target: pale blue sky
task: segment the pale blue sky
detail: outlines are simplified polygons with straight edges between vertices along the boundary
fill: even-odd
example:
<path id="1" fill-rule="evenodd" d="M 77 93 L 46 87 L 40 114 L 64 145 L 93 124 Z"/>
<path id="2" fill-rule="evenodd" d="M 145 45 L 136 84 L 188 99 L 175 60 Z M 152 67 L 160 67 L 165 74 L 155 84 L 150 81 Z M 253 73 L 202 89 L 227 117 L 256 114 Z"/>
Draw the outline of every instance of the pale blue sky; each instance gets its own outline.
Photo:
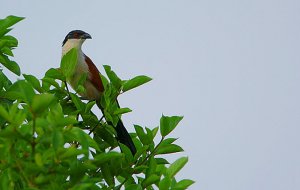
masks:
<path id="1" fill-rule="evenodd" d="M 285 0 L 226 0 L 195 1 L 190 0 L 148 1 L 63 1 L 59 0 L 45 1 L 32 1 L 2 0 L 0 8 L 1 19 L 10 14 L 27 17 L 18 24 L 12 32 L 19 40 L 20 45 L 15 51 L 15 59 L 21 67 L 23 73 L 29 73 L 42 77 L 49 68 L 59 66 L 61 55 L 61 43 L 66 34 L 72 29 L 81 29 L 91 34 L 93 39 L 86 42 L 83 48 L 103 73 L 102 64 L 109 64 L 124 79 L 143 74 L 151 76 L 154 80 L 149 84 L 123 95 L 120 100 L 120 104 L 131 108 L 135 111 L 122 117 L 130 131 L 132 123 L 152 127 L 157 126 L 162 113 L 169 115 L 182 115 L 186 117 L 172 136 L 181 138 L 177 141 L 187 151 L 179 156 L 188 155 L 190 161 L 177 177 L 182 178 L 191 178 L 197 183 L 189 189 L 198 190 L 300 190 L 300 99 L 300 1 Z"/>

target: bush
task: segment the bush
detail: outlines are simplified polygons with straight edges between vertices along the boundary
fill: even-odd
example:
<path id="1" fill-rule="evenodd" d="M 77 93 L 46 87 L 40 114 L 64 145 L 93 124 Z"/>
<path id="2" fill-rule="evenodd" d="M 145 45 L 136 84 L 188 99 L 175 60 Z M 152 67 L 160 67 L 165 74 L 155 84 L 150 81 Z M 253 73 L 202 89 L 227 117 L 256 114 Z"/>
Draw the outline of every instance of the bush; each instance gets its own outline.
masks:
<path id="1" fill-rule="evenodd" d="M 68 55 L 62 60 L 61 69 L 50 68 L 41 80 L 30 74 L 22 74 L 23 78 L 13 83 L 0 69 L 0 189 L 70 189 L 74 190 L 87 189 L 168 189 L 185 189 L 195 182 L 188 179 L 177 181 L 174 176 L 188 161 L 188 157 L 182 157 L 170 164 L 162 155 L 184 151 L 181 147 L 175 144 L 176 138 L 170 138 L 169 135 L 183 118 L 179 116 L 161 116 L 160 125 L 152 129 L 135 125 L 135 132 L 131 136 L 137 148 L 137 152 L 134 156 L 127 147 L 116 140 L 114 127 L 108 124 L 114 122 L 115 118 L 132 110 L 128 108 L 118 108 L 114 103 L 117 96 L 143 84 L 152 79 L 146 76 L 138 76 L 128 80 L 121 80 L 109 66 L 104 66 L 107 77 L 101 76 L 105 86 L 105 92 L 101 103 L 105 105 L 105 114 L 108 121 L 98 117 L 92 111 L 95 101 L 84 101 L 75 93 L 69 92 L 66 83 L 66 77 L 72 66 L 73 55 Z M 18 44 L 17 39 L 7 34 L 13 25 L 24 18 L 9 16 L 0 21 L 0 63 L 8 70 L 19 76 L 21 72 L 17 63 L 10 59 L 14 56 L 12 51 Z M 154 138 L 160 138 L 159 144 L 154 142 Z M 79 84 L 78 91 L 84 90 Z"/>

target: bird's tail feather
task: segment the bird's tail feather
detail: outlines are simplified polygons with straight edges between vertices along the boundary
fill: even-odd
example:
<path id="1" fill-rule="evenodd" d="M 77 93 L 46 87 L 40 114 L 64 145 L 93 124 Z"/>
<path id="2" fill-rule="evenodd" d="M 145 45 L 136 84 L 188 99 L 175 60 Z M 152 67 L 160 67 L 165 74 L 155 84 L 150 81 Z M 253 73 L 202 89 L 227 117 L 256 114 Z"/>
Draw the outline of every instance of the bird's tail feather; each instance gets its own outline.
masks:
<path id="1" fill-rule="evenodd" d="M 135 155 L 136 151 L 136 148 L 133 142 L 131 137 L 125 127 L 121 119 L 119 119 L 119 120 L 115 129 L 116 129 L 117 135 L 117 140 L 121 143 L 125 145 L 129 148 L 133 155 Z"/>

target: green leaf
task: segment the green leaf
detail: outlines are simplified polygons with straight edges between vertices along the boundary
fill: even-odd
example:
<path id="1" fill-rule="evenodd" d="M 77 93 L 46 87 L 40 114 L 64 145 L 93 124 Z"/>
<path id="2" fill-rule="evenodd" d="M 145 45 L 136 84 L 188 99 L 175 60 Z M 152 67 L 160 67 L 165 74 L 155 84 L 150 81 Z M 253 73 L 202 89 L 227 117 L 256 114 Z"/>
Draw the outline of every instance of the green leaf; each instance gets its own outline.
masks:
<path id="1" fill-rule="evenodd" d="M 102 139 L 109 145 L 113 147 L 117 146 L 117 142 L 114 136 L 109 131 L 112 127 L 112 130 L 114 130 L 113 127 L 106 125 L 108 126 L 102 127 L 97 127 L 95 131 L 94 136 L 95 140 L 98 139 L 98 140 Z"/>
<path id="2" fill-rule="evenodd" d="M 90 136 L 81 129 L 77 127 L 73 127 L 69 132 L 70 134 L 74 135 L 74 140 L 78 141 L 82 146 L 83 151 L 84 150 L 87 150 L 88 152 L 89 147 L 91 147 L 97 150 L 99 150 L 99 146 L 97 144 L 94 140 L 94 139 L 90 138 L 92 137 Z M 87 151 L 86 153 L 88 153 Z"/>
<path id="3" fill-rule="evenodd" d="M 104 88 L 105 91 L 109 83 L 108 79 L 103 75 L 100 73 L 100 75 Z"/>
<path id="4" fill-rule="evenodd" d="M 45 93 L 46 94 L 40 94 L 36 95 L 33 97 L 32 106 L 32 111 L 36 114 L 38 114 L 42 113 L 45 109 L 49 108 L 49 106 L 53 101 L 55 97 L 54 98 L 53 94 L 49 94 Z"/>
<path id="5" fill-rule="evenodd" d="M 66 79 L 65 77 L 62 73 L 60 68 L 51 68 L 46 72 L 45 77 L 56 79 L 58 79 L 62 81 L 65 81 Z"/>
<path id="6" fill-rule="evenodd" d="M 118 77 L 114 71 L 112 71 L 110 66 L 106 65 L 103 66 L 108 77 L 112 84 L 118 89 L 120 88 L 122 84 L 122 80 Z"/>
<path id="7" fill-rule="evenodd" d="M 88 112 L 82 113 L 78 112 L 77 109 L 73 110 L 72 114 L 75 113 L 73 114 L 77 113 L 81 113 L 80 114 L 84 123 L 81 123 L 87 127 L 88 126 L 89 126 L 93 128 L 93 132 L 95 131 L 94 128 L 95 127 L 99 127 L 100 124 L 98 119 L 96 115 L 92 112 Z"/>
<path id="8" fill-rule="evenodd" d="M 9 28 L 0 28 L 0 37 L 6 37 L 4 35 L 11 31 L 13 29 Z M 0 47 L 4 45 L 2 44 L 0 44 L 1 46 Z"/>
<path id="9" fill-rule="evenodd" d="M 57 149 L 63 147 L 64 143 L 64 137 L 62 133 L 62 131 L 56 130 L 54 130 L 52 138 L 53 146 L 56 151 Z"/>
<path id="10" fill-rule="evenodd" d="M 71 98 L 74 104 L 79 111 L 84 111 L 85 109 L 85 104 L 81 101 L 79 97 L 71 93 L 70 94 Z"/>
<path id="11" fill-rule="evenodd" d="M 0 68 L 0 85 L 1 83 L 0 87 L 1 85 L 0 89 L 2 89 L 4 87 L 6 89 L 8 89 L 12 84 L 12 83 L 2 71 Z"/>
<path id="12" fill-rule="evenodd" d="M 81 74 L 76 84 L 75 83 L 76 88 L 75 91 L 80 94 L 85 94 L 86 92 L 86 88 L 84 86 L 85 83 L 87 78 L 87 73 L 82 73 L 84 74 Z"/>
<path id="13" fill-rule="evenodd" d="M 93 162 L 98 165 L 101 165 L 108 162 L 112 160 L 112 159 L 121 158 L 124 156 L 122 153 L 114 152 L 110 152 L 106 153 L 103 153 L 97 154 L 94 158 Z"/>
<path id="14" fill-rule="evenodd" d="M 123 114 L 128 113 L 132 111 L 130 108 L 119 108 L 115 110 L 113 114 L 116 115 L 118 115 L 121 114 L 119 115 Z"/>
<path id="15" fill-rule="evenodd" d="M 160 177 L 155 174 L 151 174 L 150 176 L 145 179 L 142 183 L 142 185 L 144 189 L 149 186 L 159 181 L 160 179 Z"/>
<path id="16" fill-rule="evenodd" d="M 71 176 L 70 174 L 70 180 L 71 184 L 75 184 L 82 180 L 82 179 L 85 175 L 86 169 L 81 162 L 73 162 L 72 166 L 71 164 L 70 172 Z"/>
<path id="17" fill-rule="evenodd" d="M 27 82 L 24 80 L 20 80 L 16 82 L 8 89 L 7 94 L 8 98 L 14 99 L 18 99 L 27 103 L 31 104 L 33 97 L 35 94 L 33 87 Z"/>
<path id="18" fill-rule="evenodd" d="M 126 185 L 126 190 L 143 190 L 142 186 L 139 184 L 131 184 L 127 186 Z"/>
<path id="19" fill-rule="evenodd" d="M 125 155 L 125 157 L 128 162 L 129 163 L 133 163 L 134 159 L 132 154 L 129 148 L 125 145 L 121 143 L 119 145 L 122 151 Z"/>
<path id="20" fill-rule="evenodd" d="M 149 138 L 148 134 L 145 133 L 142 127 L 138 125 L 134 125 L 135 130 L 140 140 L 144 145 L 148 145 L 152 143 L 152 139 L 150 138 Z"/>
<path id="21" fill-rule="evenodd" d="M 23 124 L 17 129 L 19 133 L 23 136 L 25 136 L 29 137 L 28 139 L 29 141 L 31 134 L 32 136 L 32 123 L 28 124 Z M 40 121 L 36 122 L 37 124 L 38 126 L 40 123 Z"/>
<path id="22" fill-rule="evenodd" d="M 166 177 L 162 179 L 159 183 L 159 190 L 169 190 L 170 184 L 171 186 L 171 180 L 168 176 L 164 176 Z"/>
<path id="23" fill-rule="evenodd" d="M 168 168 L 166 172 L 169 177 L 172 178 L 181 170 L 188 161 L 188 157 L 182 157 L 178 159 L 173 163 L 171 164 L 169 168 Z"/>
<path id="24" fill-rule="evenodd" d="M 90 101 L 90 103 L 89 101 L 87 105 L 86 103 L 85 112 L 85 113 L 89 113 L 87 112 L 91 111 L 92 107 L 96 104 L 96 101 Z"/>
<path id="25" fill-rule="evenodd" d="M 78 50 L 77 48 L 73 48 L 65 54 L 62 58 L 60 67 L 63 74 L 67 79 L 67 80 L 71 80 L 70 79 L 74 73 L 76 68 L 78 56 Z"/>
<path id="26" fill-rule="evenodd" d="M 53 86 L 58 89 L 60 88 L 59 84 L 54 80 L 56 79 L 45 77 L 42 79 L 43 85 L 44 86 L 46 86 L 46 84 L 49 84 Z"/>
<path id="27" fill-rule="evenodd" d="M 6 121 L 10 121 L 11 119 L 10 115 L 9 114 L 5 108 L 1 105 L 0 106 L 0 116 L 6 120 Z"/>
<path id="28" fill-rule="evenodd" d="M 19 17 L 11 15 L 9 17 L 8 15 L 5 19 L 1 19 L 0 22 L 0 26 L 1 30 L 3 28 L 8 28 L 12 26 L 18 22 L 24 19 L 24 17 Z"/>
<path id="29" fill-rule="evenodd" d="M 19 76 L 20 76 L 21 72 L 19 67 L 17 63 L 14 61 L 9 60 L 7 56 L 5 55 L 1 55 L 0 53 L 0 63 L 9 70 L 15 74 Z"/>
<path id="30" fill-rule="evenodd" d="M 36 76 L 30 75 L 23 74 L 23 75 L 26 80 L 27 81 L 38 91 L 41 93 L 43 92 L 43 88 L 42 90 L 39 80 L 35 77 Z"/>
<path id="31" fill-rule="evenodd" d="M 123 85 L 122 91 L 125 92 L 137 87 L 146 83 L 152 80 L 153 79 L 147 76 L 141 75 L 142 76 L 137 76 L 132 79 L 126 81 Z"/>
<path id="32" fill-rule="evenodd" d="M 146 143 L 150 144 L 154 142 L 153 141 L 154 138 L 152 130 L 146 127 L 145 130 L 146 128 L 147 134 L 147 138 L 148 142 Z"/>
<path id="33" fill-rule="evenodd" d="M 177 140 L 177 138 L 166 138 L 168 139 L 164 139 L 161 143 L 160 146 L 165 146 L 166 145 L 171 144 Z"/>
<path id="34" fill-rule="evenodd" d="M 139 165 L 141 166 L 136 166 L 134 169 L 134 173 L 137 174 L 144 172 L 144 170 L 145 170 L 149 167 L 145 165 Z"/>
<path id="35" fill-rule="evenodd" d="M 183 150 L 180 146 L 173 144 L 167 144 L 169 145 L 159 146 L 159 147 L 156 152 L 156 155 L 161 154 L 167 154 L 179 152 L 182 152 Z"/>
<path id="36" fill-rule="evenodd" d="M 190 186 L 195 183 L 193 180 L 188 179 L 184 179 L 180 181 L 172 188 L 175 190 L 182 190 L 186 189 Z"/>
<path id="37" fill-rule="evenodd" d="M 3 47 L 2 49 L 1 47 L 1 52 L 9 56 L 14 56 L 13 53 L 9 47 Z"/>
<path id="38" fill-rule="evenodd" d="M 146 153 L 146 152 L 149 147 L 148 145 L 144 145 L 146 146 L 142 146 L 141 148 L 138 148 L 136 154 L 134 156 L 134 160 L 137 160 L 141 155 Z M 134 144 L 136 144 L 135 142 Z"/>
<path id="39" fill-rule="evenodd" d="M 103 164 L 101 167 L 102 174 L 105 180 L 109 186 L 114 186 L 115 183 L 114 178 L 111 172 L 110 168 L 108 164 Z"/>
<path id="40" fill-rule="evenodd" d="M 26 116 L 25 111 L 18 108 L 19 104 L 17 101 L 16 103 L 12 104 L 13 105 L 9 107 L 8 112 L 1 104 L 0 109 L 0 116 L 4 119 L 10 123 L 15 125 L 18 126 L 22 124 L 23 123 Z"/>
<path id="41" fill-rule="evenodd" d="M 155 158 L 156 162 L 158 165 L 163 164 L 163 165 L 168 164 L 170 163 L 165 159 L 163 158 Z"/>
<path id="42" fill-rule="evenodd" d="M 162 136 L 164 137 L 169 134 L 173 129 L 174 131 L 174 129 L 183 118 L 182 116 L 170 116 L 172 117 L 162 115 L 161 119 L 160 120 L 160 131 Z"/>
<path id="43" fill-rule="evenodd" d="M 13 47 L 17 47 L 18 43 L 18 41 L 15 37 L 8 35 L 6 36 L 4 36 L 0 38 L 0 48 L 2 47 L 6 47 L 10 48 L 11 51 L 13 49 Z"/>
<path id="44" fill-rule="evenodd" d="M 34 157 L 35 159 L 35 163 L 36 161 L 37 166 L 42 167 L 43 167 L 43 163 L 41 154 L 40 153 L 36 153 Z"/>
<path id="45" fill-rule="evenodd" d="M 152 129 L 152 132 L 153 138 L 156 136 L 159 129 L 159 127 L 156 127 Z"/>
<path id="46" fill-rule="evenodd" d="M 157 164 L 155 159 L 152 155 L 149 159 L 148 164 L 148 168 L 146 172 L 146 177 L 147 177 L 155 173 L 156 171 Z"/>
<path id="47" fill-rule="evenodd" d="M 60 159 L 63 160 L 70 158 L 73 158 L 81 154 L 84 154 L 85 152 L 84 150 L 75 148 L 76 147 L 71 146 L 71 147 L 64 149 L 64 151 L 60 154 L 58 154 Z"/>

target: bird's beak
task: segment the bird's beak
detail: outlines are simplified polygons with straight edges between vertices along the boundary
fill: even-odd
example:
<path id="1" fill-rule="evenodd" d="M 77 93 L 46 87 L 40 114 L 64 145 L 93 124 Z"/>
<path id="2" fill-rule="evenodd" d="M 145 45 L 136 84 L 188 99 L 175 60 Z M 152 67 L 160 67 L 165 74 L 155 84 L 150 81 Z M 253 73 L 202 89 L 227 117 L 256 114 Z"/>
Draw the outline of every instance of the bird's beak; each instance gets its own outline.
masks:
<path id="1" fill-rule="evenodd" d="M 84 34 L 83 34 L 81 38 L 84 39 L 91 39 L 92 38 L 90 34 L 86 33 Z"/>

